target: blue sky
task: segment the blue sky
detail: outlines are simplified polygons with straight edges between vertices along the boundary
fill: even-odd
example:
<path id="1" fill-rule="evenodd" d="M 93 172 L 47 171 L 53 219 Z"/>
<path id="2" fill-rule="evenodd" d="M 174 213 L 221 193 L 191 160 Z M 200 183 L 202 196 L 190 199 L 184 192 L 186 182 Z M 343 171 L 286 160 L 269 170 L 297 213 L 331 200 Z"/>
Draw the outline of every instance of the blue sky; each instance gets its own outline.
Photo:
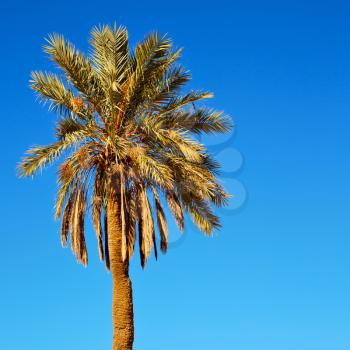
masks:
<path id="1" fill-rule="evenodd" d="M 85 51 L 90 28 L 95 24 L 116 22 L 128 26 L 132 42 L 137 42 L 153 29 L 169 33 L 176 45 L 185 47 L 182 63 L 193 72 L 192 87 L 210 89 L 217 97 L 209 105 L 224 110 L 234 118 L 236 126 L 233 139 L 221 138 L 205 140 L 223 163 L 225 174 L 223 180 L 235 197 L 229 211 L 222 212 L 223 228 L 214 238 L 206 238 L 189 226 L 181 239 L 172 229 L 172 249 L 156 263 L 152 259 L 143 272 L 135 255 L 131 269 L 135 300 L 136 350 L 178 349 L 293 350 L 350 350 L 350 213 L 350 27 L 349 23 L 350 7 L 345 1 L 213 1 L 151 1 L 128 4 L 120 1 L 63 1 L 57 2 L 12 2 L 0 5 L 1 53 L 1 139 L 2 159 L 1 163 L 0 294 L 0 349 L 27 349 L 44 350 L 109 349 L 111 344 L 111 280 L 98 260 L 94 234 L 88 229 L 90 263 L 87 270 L 76 263 L 70 251 L 61 249 L 59 238 L 59 223 L 53 220 L 53 201 L 56 189 L 55 168 L 32 180 L 16 179 L 15 167 L 25 149 L 34 144 L 45 144 L 52 140 L 55 117 L 38 104 L 28 86 L 30 70 L 52 68 L 41 50 L 43 39 L 50 32 L 60 32 Z"/>

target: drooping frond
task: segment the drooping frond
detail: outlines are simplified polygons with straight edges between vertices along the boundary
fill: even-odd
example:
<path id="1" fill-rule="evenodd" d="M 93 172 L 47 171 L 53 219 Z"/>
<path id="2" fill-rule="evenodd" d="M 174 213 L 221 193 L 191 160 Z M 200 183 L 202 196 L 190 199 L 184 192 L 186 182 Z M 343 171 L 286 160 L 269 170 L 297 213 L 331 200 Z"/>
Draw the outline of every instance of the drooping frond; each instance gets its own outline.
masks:
<path id="1" fill-rule="evenodd" d="M 61 232 L 61 242 L 64 247 L 66 247 L 67 246 L 69 230 L 70 226 L 70 220 L 72 212 L 72 210 L 74 202 L 75 194 L 76 194 L 74 189 L 70 194 L 69 198 L 65 207 L 64 212 L 62 217 Z"/>
<path id="2" fill-rule="evenodd" d="M 138 220 L 138 215 L 136 202 L 137 198 L 135 198 L 136 190 L 132 184 L 127 190 L 126 195 L 127 200 L 126 215 L 126 226 L 127 248 L 127 252 L 129 259 L 133 256 L 134 249 L 136 237 L 136 224 Z"/>
<path id="3" fill-rule="evenodd" d="M 141 177 L 162 187 L 171 189 L 173 182 L 173 176 L 172 171 L 167 165 L 162 163 L 158 161 L 150 155 L 144 154 L 139 154 L 135 159 L 135 165 Z"/>
<path id="4" fill-rule="evenodd" d="M 119 166 L 118 172 L 119 184 L 119 194 L 120 198 L 119 203 L 120 203 L 120 207 L 121 235 L 121 251 L 122 259 L 124 262 L 127 258 L 128 247 L 127 246 L 126 220 L 127 215 L 126 210 L 127 201 L 125 193 L 125 186 L 126 184 L 125 179 L 125 175 L 123 166 Z"/>
<path id="5" fill-rule="evenodd" d="M 166 196 L 167 202 L 172 214 L 174 217 L 177 225 L 180 231 L 184 231 L 184 217 L 182 207 L 180 202 L 176 194 L 168 192 L 167 191 Z"/>
<path id="6" fill-rule="evenodd" d="M 156 213 L 157 219 L 157 223 L 161 241 L 161 249 L 163 253 L 166 253 L 168 245 L 168 231 L 166 219 L 164 211 L 162 206 L 160 200 L 157 190 L 153 187 L 152 189 L 153 191 L 155 202 Z"/>
<path id="7" fill-rule="evenodd" d="M 111 270 L 110 269 L 110 258 L 108 240 L 108 224 L 106 212 L 105 211 L 104 220 L 104 243 L 105 259 L 105 263 L 107 271 Z"/>
<path id="8" fill-rule="evenodd" d="M 85 190 L 83 186 L 77 188 L 77 191 L 71 214 L 70 222 L 71 240 L 71 247 L 78 261 L 82 263 L 85 267 L 88 261 L 87 254 L 84 232 L 84 224 L 86 205 L 86 195 Z"/>
<path id="9" fill-rule="evenodd" d="M 188 211 L 193 221 L 198 227 L 202 231 L 208 235 L 210 235 L 213 229 L 216 229 L 220 227 L 219 220 L 217 216 L 213 213 L 207 201 L 185 194 L 184 194 L 182 198 L 182 202 L 185 210 Z"/>
<path id="10" fill-rule="evenodd" d="M 56 199 L 56 203 L 55 218 L 58 219 L 61 214 L 62 208 L 67 197 L 70 193 L 72 187 L 79 182 L 79 178 L 78 174 L 80 171 L 80 169 L 72 163 L 71 158 L 62 163 L 58 172 L 58 190 Z"/>
<path id="11" fill-rule="evenodd" d="M 103 243 L 103 232 L 101 220 L 101 216 L 103 207 L 104 185 L 104 177 L 103 173 L 99 167 L 96 172 L 95 180 L 94 185 L 92 203 L 92 215 L 93 223 L 95 231 L 97 237 L 99 254 L 101 261 L 103 261 L 105 257 Z"/>
<path id="12" fill-rule="evenodd" d="M 149 256 L 150 256 L 153 244 L 154 226 L 152 214 L 145 187 L 141 183 L 138 188 L 138 193 L 139 217 L 139 242 L 141 263 L 142 267 L 144 267 Z"/>

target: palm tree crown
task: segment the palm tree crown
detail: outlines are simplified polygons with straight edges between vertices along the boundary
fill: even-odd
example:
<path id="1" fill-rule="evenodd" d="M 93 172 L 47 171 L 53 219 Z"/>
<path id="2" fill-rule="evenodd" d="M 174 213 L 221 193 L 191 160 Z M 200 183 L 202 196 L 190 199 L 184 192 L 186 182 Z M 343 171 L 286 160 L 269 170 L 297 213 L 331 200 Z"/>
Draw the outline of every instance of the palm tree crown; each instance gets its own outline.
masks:
<path id="1" fill-rule="evenodd" d="M 49 36 L 44 50 L 62 71 L 59 75 L 45 72 L 32 72 L 31 88 L 60 115 L 56 128 L 56 141 L 50 145 L 31 147 L 19 166 L 21 176 L 31 176 L 39 169 L 64 156 L 64 161 L 59 165 L 58 178 L 59 187 L 56 202 L 56 218 L 62 216 L 61 241 L 65 247 L 70 233 L 71 247 L 78 260 L 86 266 L 88 260 L 84 231 L 84 219 L 87 210 L 91 208 L 92 221 L 97 235 L 100 257 L 109 269 L 108 231 L 106 213 L 108 194 L 115 190 L 120 204 L 120 218 L 122 233 L 122 260 L 130 259 L 133 254 L 136 236 L 138 236 L 141 261 L 143 268 L 153 248 L 157 258 L 157 243 L 154 224 L 156 220 L 160 239 L 160 247 L 163 252 L 167 251 L 168 237 L 164 205 L 167 204 L 180 230 L 184 230 L 184 212 L 188 212 L 199 229 L 208 235 L 221 224 L 211 207 L 224 205 L 228 197 L 216 178 L 219 165 L 207 152 L 204 146 L 196 140 L 195 136 L 204 133 L 220 133 L 229 131 L 231 127 L 230 118 L 221 113 L 205 108 L 193 108 L 193 103 L 211 97 L 212 93 L 193 91 L 182 93 L 183 87 L 190 79 L 189 73 L 177 63 L 181 50 L 174 50 L 172 43 L 167 37 L 153 33 L 148 36 L 131 51 L 128 45 L 128 34 L 126 28 L 103 26 L 92 29 L 90 41 L 91 51 L 88 56 L 83 54 L 61 36 L 56 34 Z"/>

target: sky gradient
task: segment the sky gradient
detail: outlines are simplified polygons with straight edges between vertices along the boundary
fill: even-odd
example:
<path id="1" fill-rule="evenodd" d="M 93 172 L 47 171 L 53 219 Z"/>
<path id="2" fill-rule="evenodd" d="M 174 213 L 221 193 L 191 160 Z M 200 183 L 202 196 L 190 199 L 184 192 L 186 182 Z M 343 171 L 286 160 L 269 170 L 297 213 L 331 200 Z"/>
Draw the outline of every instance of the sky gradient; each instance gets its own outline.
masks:
<path id="1" fill-rule="evenodd" d="M 153 1 L 128 4 L 118 1 L 63 1 L 12 2 L 0 5 L 1 53 L 1 159 L 0 298 L 0 349 L 71 350 L 111 349 L 111 278 L 98 259 L 96 240 L 90 225 L 87 230 L 90 263 L 86 269 L 77 264 L 69 249 L 60 249 L 59 223 L 53 220 L 53 204 L 56 188 L 55 169 L 51 168 L 33 180 L 16 178 L 16 165 L 27 148 L 34 144 L 44 144 L 52 142 L 55 116 L 38 103 L 28 85 L 30 70 L 53 68 L 41 48 L 48 33 L 62 33 L 84 51 L 92 25 L 118 23 L 128 26 L 131 43 L 137 42 L 153 29 L 169 34 L 177 47 L 184 46 L 182 62 L 193 74 L 192 88 L 213 90 L 215 97 L 208 105 L 224 110 L 233 117 L 236 126 L 232 137 L 203 139 L 222 162 L 224 171 L 222 180 L 234 197 L 227 211 L 221 211 L 223 227 L 213 238 L 206 238 L 189 225 L 181 238 L 171 225 L 171 250 L 156 262 L 152 258 L 143 272 L 136 254 L 131 265 L 135 302 L 135 350 L 221 349 L 248 350 L 350 350 L 350 151 L 350 5 L 343 1 L 263 1 L 219 1 Z"/>

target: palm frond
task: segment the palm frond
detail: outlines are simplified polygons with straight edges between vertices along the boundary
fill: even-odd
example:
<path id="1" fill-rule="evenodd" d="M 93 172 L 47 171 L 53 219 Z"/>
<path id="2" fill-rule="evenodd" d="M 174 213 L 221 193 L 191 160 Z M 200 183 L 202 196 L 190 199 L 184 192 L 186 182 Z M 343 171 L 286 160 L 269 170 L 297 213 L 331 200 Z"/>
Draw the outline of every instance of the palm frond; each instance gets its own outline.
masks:
<path id="1" fill-rule="evenodd" d="M 107 271 L 111 270 L 110 269 L 110 257 L 109 253 L 108 236 L 108 222 L 106 212 L 105 210 L 104 221 L 104 243 L 105 259 L 105 263 Z"/>
<path id="2" fill-rule="evenodd" d="M 34 71 L 31 74 L 30 86 L 33 90 L 37 92 L 42 101 L 50 103 L 50 109 L 58 112 L 61 114 L 66 114 L 71 112 L 73 106 L 72 103 L 74 96 L 71 91 L 67 90 L 67 89 L 62 80 L 56 75 L 52 73 Z"/>
<path id="3" fill-rule="evenodd" d="M 77 189 L 76 196 L 71 214 L 70 224 L 71 236 L 71 246 L 74 253 L 78 261 L 82 263 L 86 267 L 88 260 L 86 246 L 84 231 L 84 222 L 86 206 L 86 194 L 83 185 Z"/>
<path id="4" fill-rule="evenodd" d="M 185 209 L 189 212 L 192 219 L 199 229 L 208 235 L 211 235 L 213 229 L 217 229 L 221 227 L 218 218 L 212 211 L 209 204 L 205 200 L 195 199 L 192 195 L 192 197 L 185 195 L 181 198 Z"/>
<path id="5" fill-rule="evenodd" d="M 62 246 L 66 247 L 67 246 L 69 230 L 70 226 L 70 219 L 71 217 L 74 200 L 76 193 L 74 189 L 70 194 L 69 198 L 65 207 L 62 219 L 61 228 L 61 240 Z"/>
<path id="6" fill-rule="evenodd" d="M 160 200 L 158 193 L 155 187 L 152 187 L 153 193 L 154 195 L 156 212 L 158 229 L 160 235 L 161 243 L 161 252 L 166 253 L 168 245 L 168 230 L 167 226 L 166 217 L 162 206 Z"/>
<path id="7" fill-rule="evenodd" d="M 183 96 L 178 96 L 174 98 L 166 105 L 162 108 L 160 109 L 159 114 L 160 115 L 161 115 L 177 110 L 186 106 L 189 104 L 205 99 L 213 98 L 213 94 L 210 92 L 206 92 L 190 91 L 190 92 Z"/>
<path id="8" fill-rule="evenodd" d="M 182 207 L 178 197 L 175 193 L 167 192 L 166 194 L 166 198 L 169 208 L 175 219 L 177 225 L 180 231 L 184 231 L 184 217 Z"/>
<path id="9" fill-rule="evenodd" d="M 127 95 L 128 97 L 128 107 L 125 112 L 126 115 L 130 116 L 136 111 L 140 104 L 146 102 L 158 87 L 159 80 L 161 80 L 169 67 L 174 63 L 179 56 L 181 50 L 174 52 L 171 51 L 172 45 L 171 41 L 165 36 L 159 37 L 159 33 L 155 32 L 149 34 L 143 41 L 136 46 L 132 60 L 132 74 L 129 80 Z"/>
<path id="10" fill-rule="evenodd" d="M 171 113 L 157 115 L 153 117 L 155 123 L 162 126 L 163 128 L 187 131 L 197 135 L 204 133 L 206 134 L 227 133 L 232 129 L 233 125 L 231 118 L 221 112 L 214 111 L 207 108 L 200 108 L 193 113 L 188 111 L 174 111 Z"/>
<path id="11" fill-rule="evenodd" d="M 117 29 L 112 29 L 108 26 L 103 26 L 99 27 L 94 27 L 91 33 L 91 38 L 90 43 L 92 48 L 91 59 L 100 77 L 104 84 L 105 88 L 110 89 L 116 92 L 120 91 L 122 86 L 129 74 L 129 63 L 128 33 L 125 27 L 121 26 Z"/>
<path id="12" fill-rule="evenodd" d="M 158 185 L 164 188 L 171 189 L 173 186 L 173 176 L 171 168 L 149 155 L 139 153 L 135 160 L 135 165 L 141 177 L 150 182 L 156 183 Z"/>
<path id="13" fill-rule="evenodd" d="M 184 70 L 181 66 L 175 66 L 167 69 L 163 76 L 163 79 L 160 79 L 156 85 L 153 94 L 149 97 L 149 101 L 145 108 L 148 108 L 152 111 L 156 110 L 161 109 L 161 107 L 167 104 L 174 99 L 179 91 L 191 78 L 189 72 Z"/>
<path id="14" fill-rule="evenodd" d="M 83 133 L 79 132 L 73 132 L 68 136 L 63 139 L 65 140 L 60 140 L 50 145 L 46 146 L 35 146 L 29 149 L 26 154 L 28 154 L 22 160 L 18 167 L 20 176 L 28 176 L 32 175 L 37 171 L 50 164 L 54 161 L 59 158 L 64 151 L 73 145 L 73 144 L 83 140 L 87 136 Z"/>
<path id="15" fill-rule="evenodd" d="M 71 159 L 67 159 L 59 168 L 58 175 L 58 190 L 56 198 L 55 209 L 55 219 L 59 219 L 66 197 L 68 196 L 73 185 L 79 182 L 79 175 L 80 169 L 76 165 L 72 163 Z"/>
<path id="16" fill-rule="evenodd" d="M 70 116 L 65 118 L 61 118 L 57 123 L 56 128 L 56 136 L 58 140 L 62 140 L 66 138 L 67 136 L 68 135 L 76 132 L 83 131 L 85 127 L 87 126 L 76 119 L 76 118 Z"/>
<path id="17" fill-rule="evenodd" d="M 95 176 L 93 195 L 92 200 L 92 214 L 94 229 L 97 237 L 100 260 L 103 261 L 105 257 L 104 253 L 103 240 L 103 231 L 101 221 L 101 216 L 103 203 L 104 187 L 104 177 L 103 173 L 99 167 Z"/>
<path id="18" fill-rule="evenodd" d="M 65 72 L 68 81 L 73 83 L 76 88 L 91 102 L 94 107 L 97 107 L 102 94 L 99 78 L 93 71 L 90 61 L 68 41 L 61 35 L 55 34 L 50 34 L 47 39 L 47 45 L 44 46 L 44 51 L 49 54 L 52 60 Z"/>
<path id="19" fill-rule="evenodd" d="M 136 237 L 136 223 L 138 218 L 136 201 L 135 194 L 135 189 L 132 185 L 128 191 L 127 190 L 126 197 L 128 205 L 127 210 L 126 230 L 127 244 L 127 252 L 130 260 L 133 255 Z"/>
<path id="20" fill-rule="evenodd" d="M 154 226 L 152 214 L 146 191 L 145 187 L 140 183 L 138 190 L 138 198 L 139 214 L 139 225 L 138 223 L 139 231 L 139 244 L 140 252 L 141 266 L 144 268 L 147 260 L 151 253 L 152 248 L 153 244 Z"/>

